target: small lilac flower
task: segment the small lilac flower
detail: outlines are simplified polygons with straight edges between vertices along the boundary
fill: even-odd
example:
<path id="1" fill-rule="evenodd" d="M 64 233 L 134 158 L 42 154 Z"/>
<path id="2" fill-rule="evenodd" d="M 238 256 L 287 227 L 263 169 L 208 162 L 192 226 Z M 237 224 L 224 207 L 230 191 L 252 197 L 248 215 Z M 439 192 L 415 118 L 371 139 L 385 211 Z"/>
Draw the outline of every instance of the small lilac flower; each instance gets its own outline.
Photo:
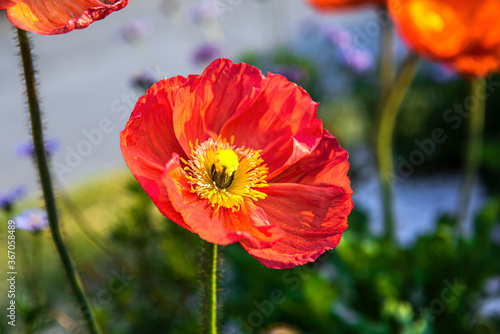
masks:
<path id="1" fill-rule="evenodd" d="M 284 76 L 290 81 L 297 83 L 301 83 L 305 82 L 309 80 L 309 75 L 306 70 L 297 66 L 289 65 L 277 65 L 277 66 L 272 67 L 271 72 L 283 75 Z"/>
<path id="2" fill-rule="evenodd" d="M 328 25 L 321 30 L 323 30 L 323 34 L 327 40 L 335 46 L 339 47 L 343 47 L 346 45 L 353 46 L 353 38 L 351 33 L 346 29 L 338 25 Z"/>
<path id="3" fill-rule="evenodd" d="M 205 21 L 216 18 L 218 14 L 217 8 L 215 2 L 208 0 L 206 0 L 194 6 L 189 9 L 189 15 L 194 24 L 199 24 Z"/>
<path id="4" fill-rule="evenodd" d="M 26 157 L 35 158 L 35 156 L 34 147 L 32 142 L 23 142 L 21 143 L 20 143 L 16 146 L 15 151 L 16 155 L 20 157 Z M 49 139 L 47 140 L 46 140 L 44 145 L 46 152 L 48 156 L 52 156 L 59 147 L 59 141 L 55 139 Z"/>
<path id="5" fill-rule="evenodd" d="M 122 37 L 128 42 L 136 42 L 141 40 L 147 37 L 151 33 L 152 29 L 152 24 L 150 20 L 143 18 L 138 18 L 125 23 L 120 29 L 120 33 Z"/>
<path id="6" fill-rule="evenodd" d="M 131 80 L 131 86 L 135 87 L 139 87 L 144 89 L 146 90 L 150 88 L 153 84 L 157 82 L 160 78 L 156 77 L 151 71 L 145 70 L 141 72 L 134 75 Z"/>
<path id="7" fill-rule="evenodd" d="M 323 35 L 337 50 L 336 55 L 342 64 L 356 73 L 360 74 L 371 69 L 373 65 L 373 55 L 367 50 L 357 47 L 354 43 L 354 39 L 352 33 L 344 27 L 334 24 L 330 24 L 323 27 L 322 30 Z"/>
<path id="8" fill-rule="evenodd" d="M 33 232 L 37 232 L 44 229 L 48 226 L 48 221 L 46 212 L 44 210 L 34 209 L 30 209 L 24 211 L 19 215 L 13 218 L 17 230 L 18 229 L 25 230 Z"/>
<path id="9" fill-rule="evenodd" d="M 369 51 L 358 49 L 344 55 L 343 60 L 344 64 L 350 69 L 359 74 L 363 73 L 371 69 L 373 65 L 373 55 Z"/>
<path id="10" fill-rule="evenodd" d="M 193 54 L 193 62 L 198 65 L 203 65 L 210 62 L 214 60 L 220 56 L 221 52 L 218 46 L 214 44 L 207 43 L 201 45 L 197 47 Z"/>
<path id="11" fill-rule="evenodd" d="M 21 199 L 26 196 L 26 190 L 25 186 L 20 185 L 4 193 L 0 193 L 0 209 L 7 211 L 10 211 L 15 203 Z"/>

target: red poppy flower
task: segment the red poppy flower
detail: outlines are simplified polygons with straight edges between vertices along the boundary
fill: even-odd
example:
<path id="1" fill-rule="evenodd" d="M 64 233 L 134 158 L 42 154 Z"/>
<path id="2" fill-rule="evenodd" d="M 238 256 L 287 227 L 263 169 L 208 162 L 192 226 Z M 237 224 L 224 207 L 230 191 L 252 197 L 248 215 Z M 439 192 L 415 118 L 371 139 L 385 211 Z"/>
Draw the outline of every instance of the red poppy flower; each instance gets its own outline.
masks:
<path id="1" fill-rule="evenodd" d="M 44 1 L 32 0 L 0 0 L 0 10 L 6 9 L 8 19 L 17 27 L 24 30 L 34 32 L 41 35 L 50 35 L 66 33 L 74 29 L 83 29 L 93 22 L 104 18 L 114 11 L 122 9 L 128 4 L 128 0 L 116 0 L 112 1 L 100 0 L 48 0 Z"/>
<path id="2" fill-rule="evenodd" d="M 313 261 L 327 250 L 336 247 L 347 225 L 347 217 L 352 208 L 350 183 L 346 174 L 348 170 L 347 153 L 329 133 L 323 129 L 321 120 L 317 120 L 317 105 L 304 90 L 280 75 L 270 74 L 266 77 L 255 67 L 243 63 L 235 64 L 226 59 L 217 59 L 201 75 L 179 76 L 157 82 L 138 101 L 128 123 L 120 135 L 122 153 L 131 172 L 163 214 L 181 226 L 195 233 L 208 242 L 224 245 L 239 242 L 254 257 L 267 266 L 273 268 L 287 268 Z"/>
<path id="3" fill-rule="evenodd" d="M 306 0 L 311 4 L 316 7 L 320 9 L 337 9 L 354 7 L 366 5 L 380 5 L 385 6 L 388 0 Z"/>
<path id="4" fill-rule="evenodd" d="M 425 57 L 450 64 L 454 69 L 466 76 L 485 76 L 499 69 L 500 65 L 500 26 L 500 0 L 481 0 L 475 1 L 461 0 L 398 0 L 389 2 L 389 7 L 394 20 L 403 36 L 415 51 Z"/>

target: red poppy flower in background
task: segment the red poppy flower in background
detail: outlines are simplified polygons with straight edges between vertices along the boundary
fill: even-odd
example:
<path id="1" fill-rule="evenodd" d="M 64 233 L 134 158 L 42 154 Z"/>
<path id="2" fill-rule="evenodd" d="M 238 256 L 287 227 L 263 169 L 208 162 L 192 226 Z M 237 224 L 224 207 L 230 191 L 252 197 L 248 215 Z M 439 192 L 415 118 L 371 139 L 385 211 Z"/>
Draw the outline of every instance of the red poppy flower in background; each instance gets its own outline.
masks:
<path id="1" fill-rule="evenodd" d="M 336 247 L 347 225 L 347 217 L 353 207 L 348 171 L 347 153 L 323 127 L 322 121 L 317 119 L 317 105 L 304 90 L 280 75 L 270 74 L 265 78 L 258 68 L 242 63 L 234 64 L 228 59 L 217 59 L 201 75 L 179 76 L 157 82 L 139 99 L 125 128 L 120 135 L 122 153 L 131 172 L 162 213 L 173 221 L 209 242 L 224 245 L 239 242 L 251 255 L 270 268 L 287 268 L 313 261 L 327 250 Z"/>
<path id="2" fill-rule="evenodd" d="M 380 5 L 385 6 L 388 0 L 307 0 L 310 4 L 320 9 L 336 9 L 356 7 L 366 5 Z"/>
<path id="3" fill-rule="evenodd" d="M 21 29 L 43 35 L 50 35 L 66 33 L 74 29 L 83 29 L 93 22 L 104 18 L 114 11 L 120 10 L 128 4 L 128 0 L 117 0 L 113 1 L 97 0 L 48 0 L 44 1 L 34 0 L 0 0 L 0 10 L 6 9 L 7 15 L 12 24 Z"/>
<path id="4" fill-rule="evenodd" d="M 400 32 L 413 49 L 424 57 L 439 61 L 446 62 L 463 75 L 470 77 L 478 76 L 483 77 L 498 70 L 500 66 L 500 0 L 481 0 L 475 1 L 465 0 L 393 0 L 389 2 L 389 9 Z"/>

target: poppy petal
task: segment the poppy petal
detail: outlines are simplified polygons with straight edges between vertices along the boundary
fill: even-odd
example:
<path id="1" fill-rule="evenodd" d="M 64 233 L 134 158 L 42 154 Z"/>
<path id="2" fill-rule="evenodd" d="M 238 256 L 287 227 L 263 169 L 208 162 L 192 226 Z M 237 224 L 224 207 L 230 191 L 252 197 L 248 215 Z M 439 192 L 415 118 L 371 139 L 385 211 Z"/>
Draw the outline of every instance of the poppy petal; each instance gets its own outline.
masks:
<path id="1" fill-rule="evenodd" d="M 134 176 L 162 213 L 183 227 L 188 228 L 179 213 L 172 208 L 166 189 L 159 180 L 164 170 L 164 166 L 171 158 L 174 152 L 184 153 L 176 139 L 173 128 L 172 111 L 172 103 L 177 88 L 187 82 L 184 77 L 179 76 L 160 81 L 152 86 L 145 95 L 140 98 L 125 128 L 120 134 L 120 143 L 125 162 Z"/>
<path id="2" fill-rule="evenodd" d="M 318 186 L 327 186 L 334 185 L 344 188 L 346 192 L 350 192 L 350 182 L 347 176 L 347 172 L 349 168 L 348 157 L 347 151 L 342 148 L 336 139 L 325 129 L 324 134 L 320 143 L 314 152 L 296 163 L 269 181 L 269 183 L 297 183 Z"/>
<path id="3" fill-rule="evenodd" d="M 87 27 L 93 22 L 104 18 L 113 12 L 122 9 L 128 4 L 128 0 L 119 0 L 111 2 L 96 0 L 79 0 L 75 1 L 65 0 L 49 1 L 27 0 L 23 0 L 12 6 L 7 9 L 7 17 L 16 27 L 42 35 L 50 35 L 66 33 L 74 29 L 82 29 Z"/>
<path id="4" fill-rule="evenodd" d="M 320 255 L 329 249 L 335 248 L 340 236 L 347 227 L 347 217 L 352 209 L 352 201 L 349 193 L 345 193 L 338 187 L 317 187 L 298 184 L 280 184 L 270 184 L 266 192 L 268 196 L 265 201 L 257 203 L 266 213 L 270 223 L 281 222 L 280 227 L 285 231 L 285 236 L 269 248 L 261 249 L 252 248 L 248 243 L 242 241 L 242 246 L 254 257 L 267 267 L 279 269 L 284 269 L 314 261 Z"/>
<path id="5" fill-rule="evenodd" d="M 244 241 L 254 248 L 266 248 L 272 246 L 277 241 L 283 238 L 285 232 L 277 225 L 271 225 L 268 220 L 266 214 L 263 209 L 255 205 L 251 199 L 245 199 L 245 207 L 244 209 L 234 213 L 227 209 L 219 210 L 222 214 L 221 219 L 225 222 L 225 226 L 233 230 L 245 231 L 255 237 L 253 238 L 249 238 Z"/>
<path id="6" fill-rule="evenodd" d="M 388 0 L 307 0 L 310 4 L 321 9 L 338 9 L 355 7 L 365 5 L 385 5 Z"/>
<path id="7" fill-rule="evenodd" d="M 269 178 L 273 177 L 286 168 L 310 153 L 314 150 L 320 141 L 323 133 L 322 121 L 317 118 L 317 103 L 313 102 L 307 92 L 281 75 L 269 73 L 263 84 L 263 90 L 248 110 L 240 110 L 225 124 L 221 131 L 223 137 L 235 136 L 235 146 L 243 146 L 254 149 L 262 149 L 261 155 L 269 170 Z"/>
<path id="8" fill-rule="evenodd" d="M 17 4 L 17 3 L 22 0 L 0 0 L 0 10 L 3 10 L 7 8 L 11 7 Z"/>
<path id="9" fill-rule="evenodd" d="M 313 261 L 325 251 L 336 247 L 342 234 L 347 227 L 347 217 L 352 209 L 353 205 L 351 198 L 352 191 L 346 173 L 348 167 L 347 152 L 339 147 L 337 140 L 325 131 L 325 136 L 316 150 L 309 156 L 295 164 L 275 178 L 264 191 L 267 195 L 266 199 L 257 203 L 266 213 L 271 224 L 275 222 L 282 222 L 280 226 L 285 232 L 284 238 L 267 249 L 254 249 L 248 244 L 243 241 L 242 246 L 254 257 L 268 267 L 283 269 Z"/>
<path id="10" fill-rule="evenodd" d="M 389 8 L 395 24 L 403 37 L 412 49 L 422 56 L 437 61 L 446 62 L 465 77 L 483 77 L 498 70 L 500 66 L 500 37 L 497 32 L 500 28 L 500 22 L 497 18 L 500 14 L 500 2 L 496 0 L 483 0 L 479 1 L 459 0 L 450 1 L 438 0 L 401 0 L 389 2 Z"/>
<path id="11" fill-rule="evenodd" d="M 500 65 L 500 49 L 499 52 L 496 54 L 478 56 L 472 55 L 462 55 L 456 58 L 452 64 L 453 68 L 461 73 L 466 76 L 473 77 L 485 77 L 489 74 L 493 72 L 497 71 Z"/>
<path id="12" fill-rule="evenodd" d="M 189 222 L 191 231 L 200 235 L 201 238 L 209 242 L 224 245 L 230 244 L 239 241 L 245 241 L 251 246 L 256 248 L 269 247 L 282 238 L 284 233 L 278 226 L 269 224 L 266 215 L 262 209 L 254 205 L 251 200 L 245 201 L 245 208 L 233 213 L 230 209 L 222 208 L 215 212 L 209 205 L 207 200 L 202 200 L 195 194 L 191 193 L 191 186 L 188 182 L 178 156 L 174 154 L 173 158 L 167 163 L 165 170 L 162 176 L 162 181 L 167 189 L 172 205 L 182 216 L 185 222 Z"/>
<path id="13" fill-rule="evenodd" d="M 244 63 L 233 64 L 230 60 L 221 58 L 216 60 L 209 65 L 202 75 L 192 75 L 188 77 L 188 82 L 185 88 L 179 91 L 180 100 L 174 111 L 175 127 L 177 138 L 186 152 L 190 150 L 189 141 L 193 143 L 197 140 L 201 143 L 210 138 L 217 139 L 223 125 L 234 113 L 247 110 L 261 90 L 260 86 L 264 77 L 259 69 Z"/>
<path id="14" fill-rule="evenodd" d="M 459 15 L 460 11 L 458 11 L 454 8 L 454 4 L 431 0 L 423 0 L 411 1 L 404 0 L 399 3 L 390 4 L 398 8 L 391 8 L 395 18 L 395 22 L 411 48 L 425 56 L 430 57 L 436 57 L 444 60 L 456 56 L 465 50 L 469 43 L 465 29 L 468 29 L 467 24 Z"/>
<path id="15" fill-rule="evenodd" d="M 194 143 L 197 139 L 200 143 L 210 138 L 216 139 L 219 135 L 228 140 L 234 136 L 234 143 L 238 148 L 243 146 L 254 149 L 262 149 L 261 155 L 270 170 L 270 177 L 312 152 L 321 139 L 322 131 L 322 123 L 316 116 L 317 105 L 304 90 L 280 75 L 270 74 L 265 78 L 259 70 L 252 66 L 243 63 L 235 64 L 226 59 L 218 59 L 209 66 L 201 76 L 189 76 L 186 84 L 178 95 L 182 97 L 174 110 L 174 127 L 178 139 L 185 151 L 189 152 L 190 147 L 189 142 Z M 245 128 L 239 125 L 246 124 Z"/>

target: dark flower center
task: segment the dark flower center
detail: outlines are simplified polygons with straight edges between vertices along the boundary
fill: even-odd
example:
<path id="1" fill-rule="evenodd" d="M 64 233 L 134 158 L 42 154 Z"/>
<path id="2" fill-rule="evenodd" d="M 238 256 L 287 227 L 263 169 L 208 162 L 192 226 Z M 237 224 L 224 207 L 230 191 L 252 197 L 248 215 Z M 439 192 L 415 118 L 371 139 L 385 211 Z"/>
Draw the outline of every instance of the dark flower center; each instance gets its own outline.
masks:
<path id="1" fill-rule="evenodd" d="M 229 173 L 227 171 L 223 166 L 222 170 L 218 171 L 214 163 L 211 168 L 211 177 L 212 179 L 215 183 L 218 188 L 224 189 L 229 187 L 233 181 L 235 172 Z"/>

